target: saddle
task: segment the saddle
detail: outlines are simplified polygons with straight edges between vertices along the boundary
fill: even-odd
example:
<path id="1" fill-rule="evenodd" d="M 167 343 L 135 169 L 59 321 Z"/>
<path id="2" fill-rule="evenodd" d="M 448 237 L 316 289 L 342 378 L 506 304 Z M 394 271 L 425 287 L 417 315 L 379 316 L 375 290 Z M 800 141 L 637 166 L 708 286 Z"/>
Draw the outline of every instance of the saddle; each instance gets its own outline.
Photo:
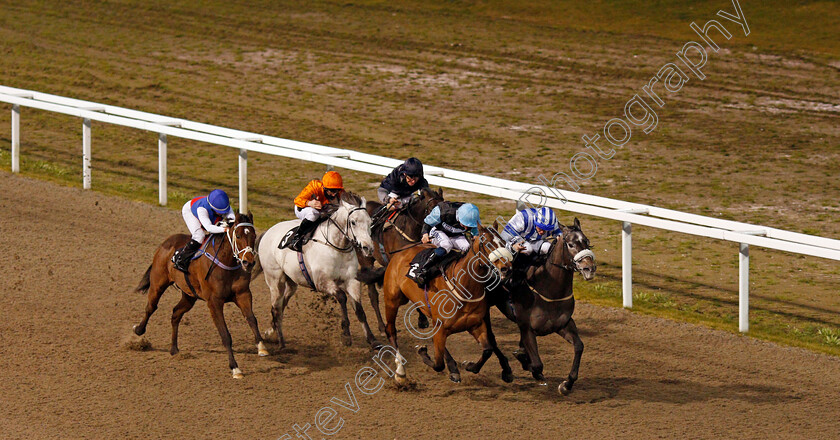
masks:
<path id="1" fill-rule="evenodd" d="M 319 225 L 329 217 L 322 215 L 312 227 L 312 229 L 303 236 L 301 246 L 302 246 L 309 242 L 312 238 Z M 278 248 L 282 249 L 286 248 L 290 240 L 297 232 L 300 226 L 296 226 L 289 230 L 282 238 Z"/>
<path id="2" fill-rule="evenodd" d="M 464 255 L 461 251 L 453 250 L 446 255 L 440 262 L 427 270 L 426 275 L 426 280 L 431 280 L 439 276 L 451 264 L 459 259 Z M 435 251 L 435 248 L 427 248 L 419 252 L 412 260 L 405 276 L 415 281 L 421 289 L 425 285 L 419 283 L 416 277 L 417 273 L 424 262 L 428 260 L 429 256 Z"/>

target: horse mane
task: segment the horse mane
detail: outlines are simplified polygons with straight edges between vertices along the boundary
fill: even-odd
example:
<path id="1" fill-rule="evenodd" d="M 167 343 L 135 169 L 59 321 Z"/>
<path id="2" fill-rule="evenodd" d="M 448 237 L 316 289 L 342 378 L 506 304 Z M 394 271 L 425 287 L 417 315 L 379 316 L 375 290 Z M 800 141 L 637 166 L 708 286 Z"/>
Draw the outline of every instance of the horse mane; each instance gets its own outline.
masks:
<path id="1" fill-rule="evenodd" d="M 362 203 L 362 197 L 352 192 L 344 190 L 340 194 L 340 200 L 347 203 L 351 204 L 357 207 L 361 207 Z"/>

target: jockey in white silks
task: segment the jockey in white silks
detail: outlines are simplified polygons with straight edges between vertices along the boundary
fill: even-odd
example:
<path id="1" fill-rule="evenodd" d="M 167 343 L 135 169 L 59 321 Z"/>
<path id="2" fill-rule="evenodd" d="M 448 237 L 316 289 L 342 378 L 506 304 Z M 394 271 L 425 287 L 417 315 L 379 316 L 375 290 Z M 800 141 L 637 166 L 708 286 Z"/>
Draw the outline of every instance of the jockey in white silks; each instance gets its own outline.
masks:
<path id="1" fill-rule="evenodd" d="M 426 284 L 426 276 L 430 268 L 435 264 L 443 260 L 446 255 L 455 248 L 462 252 L 467 252 L 470 247 L 470 243 L 465 234 L 469 232 L 474 235 L 478 234 L 477 228 L 480 218 L 479 209 L 472 203 L 449 202 L 445 201 L 437 205 L 424 220 L 422 242 L 435 244 L 436 248 L 420 266 L 416 272 L 416 279 L 419 284 Z"/>
<path id="2" fill-rule="evenodd" d="M 562 233 L 554 213 L 549 207 L 523 209 L 516 213 L 505 226 L 500 235 L 507 243 L 508 250 L 534 256 L 545 255 L 549 252 L 551 245 L 546 239 L 553 235 L 558 235 Z"/>
<path id="3" fill-rule="evenodd" d="M 182 216 L 191 234 L 191 240 L 179 252 L 174 255 L 172 260 L 178 270 L 187 273 L 190 261 L 199 248 L 207 233 L 213 234 L 227 232 L 227 227 L 215 225 L 222 219 L 232 222 L 237 218 L 230 205 L 228 196 L 223 190 L 215 189 L 208 196 L 196 197 L 186 202 L 182 208 Z"/>

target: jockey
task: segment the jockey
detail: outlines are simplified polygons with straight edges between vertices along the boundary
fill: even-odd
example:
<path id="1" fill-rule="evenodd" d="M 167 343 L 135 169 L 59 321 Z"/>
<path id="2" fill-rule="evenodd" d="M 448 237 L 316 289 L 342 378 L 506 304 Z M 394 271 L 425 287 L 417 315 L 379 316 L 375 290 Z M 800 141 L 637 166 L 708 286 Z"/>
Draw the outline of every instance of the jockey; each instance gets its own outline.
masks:
<path id="1" fill-rule="evenodd" d="M 182 210 L 182 216 L 191 234 L 191 240 L 172 259 L 176 269 L 188 274 L 189 263 L 199 248 L 207 233 L 213 234 L 227 232 L 227 226 L 215 226 L 220 220 L 235 221 L 236 216 L 230 205 L 228 196 L 223 190 L 215 189 L 208 196 L 191 199 L 184 204 Z"/>
<path id="2" fill-rule="evenodd" d="M 552 235 L 557 235 L 562 233 L 553 210 L 547 207 L 525 209 L 516 213 L 505 226 L 500 235 L 507 243 L 507 248 L 513 252 L 520 252 L 525 255 L 531 255 L 535 256 L 546 255 L 552 244 L 545 239 Z"/>
<path id="3" fill-rule="evenodd" d="M 425 277 L 431 267 L 442 260 L 455 247 L 462 252 L 469 251 L 470 243 L 465 235 L 468 231 L 474 235 L 478 234 L 477 227 L 480 221 L 479 209 L 473 204 L 456 202 L 440 202 L 424 220 L 422 242 L 435 244 L 436 248 L 418 269 L 417 281 L 421 284 L 426 283 Z"/>
<path id="4" fill-rule="evenodd" d="M 411 157 L 402 164 L 393 169 L 392 172 L 383 179 L 380 186 L 377 191 L 379 199 L 383 204 L 390 204 L 392 209 L 398 208 L 402 205 L 407 204 L 412 194 L 419 189 L 430 187 L 424 176 L 422 163 L 417 158 Z"/>
<path id="5" fill-rule="evenodd" d="M 295 206 L 294 210 L 297 217 L 301 219 L 301 223 L 295 234 L 288 240 L 288 247 L 300 253 L 302 245 L 302 239 L 317 226 L 320 215 L 320 211 L 325 204 L 331 203 L 336 200 L 344 190 L 343 184 L 343 180 L 340 174 L 334 171 L 329 171 L 324 174 L 321 180 L 315 179 L 311 180 L 295 199 L 294 202 Z"/>

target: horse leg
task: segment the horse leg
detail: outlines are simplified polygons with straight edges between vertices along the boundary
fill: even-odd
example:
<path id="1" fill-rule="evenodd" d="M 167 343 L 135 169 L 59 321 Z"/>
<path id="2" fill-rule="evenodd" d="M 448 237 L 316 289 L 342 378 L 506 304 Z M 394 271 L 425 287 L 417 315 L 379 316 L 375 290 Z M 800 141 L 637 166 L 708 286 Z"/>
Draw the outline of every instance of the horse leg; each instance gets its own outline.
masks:
<path id="1" fill-rule="evenodd" d="M 520 328 L 520 337 L 519 348 L 513 352 L 514 357 L 521 363 L 522 369 L 526 371 L 530 371 L 530 367 L 531 361 L 525 349 L 524 341 L 526 332 L 525 328 Z"/>
<path id="2" fill-rule="evenodd" d="M 394 380 L 399 385 L 403 385 L 407 382 L 406 378 L 406 374 L 403 363 L 400 361 L 401 357 L 398 346 L 396 326 L 395 324 L 401 300 L 403 296 L 402 292 L 398 291 L 390 293 L 387 284 L 383 287 L 383 299 L 385 303 L 385 319 L 386 325 L 385 329 L 390 343 L 397 353 L 395 358 L 396 368 Z"/>
<path id="3" fill-rule="evenodd" d="M 361 282 L 354 280 L 350 280 L 347 285 L 347 294 L 348 294 L 355 312 L 356 316 L 362 327 L 367 341 L 373 349 L 378 349 L 382 346 L 376 339 L 368 324 L 361 302 Z"/>
<path id="4" fill-rule="evenodd" d="M 153 269 L 150 275 L 150 287 L 147 293 L 147 304 L 145 310 L 145 314 L 140 323 L 134 326 L 133 330 L 136 335 L 141 336 L 145 333 L 147 324 L 151 316 L 157 309 L 160 299 L 165 291 L 171 283 L 166 276 L 155 272 L 158 272 Z"/>
<path id="5" fill-rule="evenodd" d="M 481 359 L 476 363 L 465 363 L 465 369 L 474 373 L 478 373 L 490 355 L 487 350 L 488 345 L 490 348 L 490 353 L 495 354 L 499 362 L 502 369 L 502 374 L 501 376 L 503 381 L 509 383 L 513 381 L 513 377 L 512 370 L 508 361 L 507 357 L 503 354 L 499 348 L 492 329 L 489 312 L 484 319 L 484 326 L 486 329 L 482 337 L 481 331 L 481 327 L 478 327 L 474 330 L 476 333 L 471 332 L 476 339 L 482 344 L 484 348 Z M 486 338 L 487 346 L 481 341 Z"/>
<path id="6" fill-rule="evenodd" d="M 535 334 L 532 329 L 527 328 L 522 336 L 522 342 L 530 361 L 529 369 L 533 377 L 542 385 L 546 384 L 544 375 L 542 374 L 543 368 L 543 364 L 540 358 Z"/>
<path id="7" fill-rule="evenodd" d="M 453 358 L 448 350 L 449 349 L 445 349 L 445 359 L 447 367 L 450 373 L 450 380 L 456 383 L 460 383 L 460 374 L 457 362 Z"/>
<path id="8" fill-rule="evenodd" d="M 268 273 L 266 273 L 266 281 L 269 287 L 270 293 L 272 324 L 272 329 L 279 345 L 280 350 L 285 347 L 285 341 L 282 329 L 282 323 L 284 310 L 289 299 L 294 293 L 296 286 L 292 284 L 288 284 L 283 278 L 268 278 Z M 270 337 L 270 333 L 265 336 Z"/>
<path id="9" fill-rule="evenodd" d="M 584 345 L 579 336 L 574 320 L 570 319 L 566 327 L 558 331 L 560 335 L 574 346 L 575 355 L 572 368 L 566 381 L 564 381 L 557 389 L 564 395 L 568 395 L 571 391 L 574 384 L 578 377 L 578 373 L 581 357 L 584 349 Z"/>
<path id="10" fill-rule="evenodd" d="M 341 289 L 336 288 L 333 294 L 337 300 L 341 308 L 341 318 L 342 340 L 343 345 L 347 346 L 351 346 L 352 342 L 352 339 L 349 328 L 349 321 L 347 305 L 347 294 Z"/>
<path id="11" fill-rule="evenodd" d="M 254 335 L 256 347 L 258 351 L 258 356 L 268 356 L 269 352 L 266 348 L 259 330 L 257 321 L 252 309 L 252 295 L 250 290 L 248 289 L 236 294 L 234 298 L 234 302 L 239 308 L 243 316 L 246 320 Z"/>
<path id="12" fill-rule="evenodd" d="M 377 320 L 379 332 L 384 334 L 386 331 L 385 326 L 379 305 L 379 294 L 375 286 L 375 282 L 367 285 L 368 290 L 368 294 L 370 301 L 371 305 L 375 313 Z"/>
<path id="13" fill-rule="evenodd" d="M 425 329 L 429 327 L 429 322 L 427 317 L 419 310 L 417 311 L 418 317 L 418 328 L 421 329 Z"/>
<path id="14" fill-rule="evenodd" d="M 470 333 L 482 347 L 483 350 L 480 359 L 476 362 L 464 362 L 463 366 L 468 371 L 475 374 L 479 373 L 482 367 L 494 352 L 493 346 L 491 344 L 488 336 L 486 320 L 479 325 L 469 330 Z"/>
<path id="15" fill-rule="evenodd" d="M 177 340 L 178 340 L 178 334 L 180 322 L 184 314 L 190 310 L 194 305 L 196 301 L 196 298 L 182 293 L 182 298 L 173 309 L 171 320 L 172 328 L 172 336 L 170 352 L 171 355 L 175 355 L 179 352 Z"/>
<path id="16" fill-rule="evenodd" d="M 444 331 L 438 330 L 433 336 L 433 340 L 435 348 L 435 359 L 433 360 L 429 357 L 427 346 L 417 346 L 417 351 L 424 363 L 437 372 L 443 371 L 446 366 L 444 361 L 446 352 L 445 342 L 447 337 Z M 460 382 L 460 375 L 456 368 L 455 373 L 450 372 L 450 379 L 454 382 Z"/>
<path id="17" fill-rule="evenodd" d="M 240 379 L 244 377 L 235 360 L 232 348 L 232 340 L 225 321 L 223 308 L 224 304 L 222 300 L 215 298 L 210 298 L 207 302 L 211 316 L 222 340 L 222 343 L 228 353 L 229 359 L 229 369 L 230 367 L 234 379 Z"/>

